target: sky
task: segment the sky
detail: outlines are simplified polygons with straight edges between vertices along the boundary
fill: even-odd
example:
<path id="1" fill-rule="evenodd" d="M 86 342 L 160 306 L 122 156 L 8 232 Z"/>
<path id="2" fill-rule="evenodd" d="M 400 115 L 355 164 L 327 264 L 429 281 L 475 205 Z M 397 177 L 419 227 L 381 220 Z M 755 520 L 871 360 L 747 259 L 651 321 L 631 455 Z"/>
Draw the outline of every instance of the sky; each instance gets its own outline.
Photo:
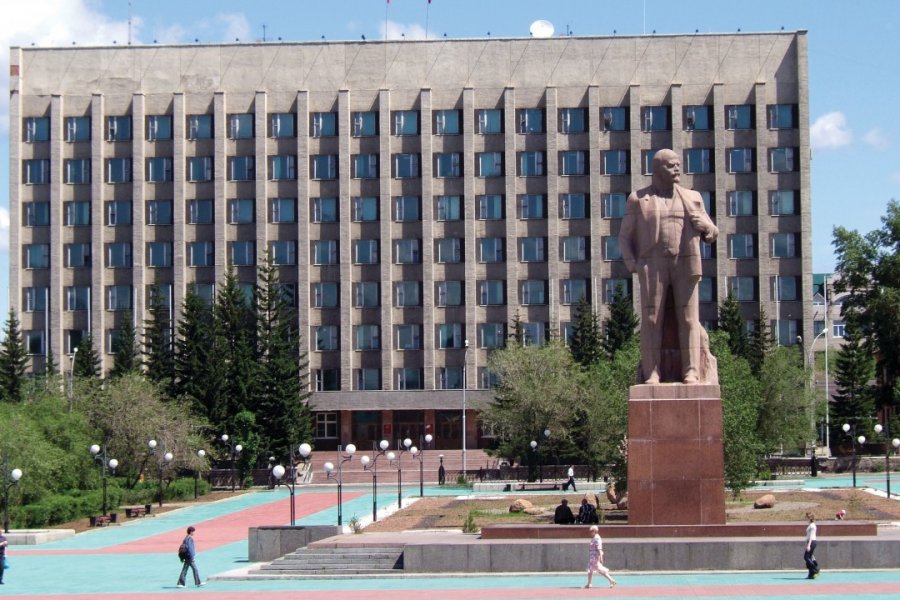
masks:
<path id="1" fill-rule="evenodd" d="M 865 233 L 879 227 L 889 199 L 900 198 L 900 161 L 896 148 L 900 143 L 900 79 L 896 75 L 900 60 L 900 3 L 896 0 L 757 0 L 738 2 L 715 0 L 461 0 L 295 0 L 291 1 L 179 0 L 5 0 L 0 29 L 0 87 L 8 89 L 9 46 L 53 46 L 163 43 L 214 43 L 281 39 L 287 41 L 425 38 L 527 37 L 532 22 L 543 19 L 553 24 L 556 35 L 620 35 L 751 32 L 808 30 L 809 99 L 812 154 L 812 240 L 814 273 L 834 270 L 832 232 L 836 224 Z M 8 290 L 9 238 L 9 94 L 0 92 L 0 290 Z M 0 293 L 0 316 L 8 311 L 8 293 Z"/>

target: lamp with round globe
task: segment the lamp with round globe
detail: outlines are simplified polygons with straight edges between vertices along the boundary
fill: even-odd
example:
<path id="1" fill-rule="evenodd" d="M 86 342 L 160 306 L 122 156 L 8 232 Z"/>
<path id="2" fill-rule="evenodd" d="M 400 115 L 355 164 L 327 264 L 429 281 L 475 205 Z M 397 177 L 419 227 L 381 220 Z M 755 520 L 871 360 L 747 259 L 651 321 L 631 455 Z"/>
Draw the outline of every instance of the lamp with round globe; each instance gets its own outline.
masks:
<path id="1" fill-rule="evenodd" d="M 337 453 L 337 467 L 335 475 L 335 464 L 330 462 L 326 462 L 323 467 L 328 479 L 336 480 L 337 485 L 337 496 L 338 504 L 337 523 L 338 527 L 342 527 L 342 472 L 344 463 L 351 461 L 353 456 L 356 452 L 356 446 L 351 443 L 344 447 L 338 446 Z"/>
<path id="2" fill-rule="evenodd" d="M 373 457 L 371 458 L 364 454 L 360 459 L 364 471 L 372 471 L 373 489 L 372 498 L 373 522 L 377 521 L 377 462 L 380 457 L 385 456 L 390 444 L 387 440 L 381 440 L 378 444 L 378 452 L 373 451 Z"/>

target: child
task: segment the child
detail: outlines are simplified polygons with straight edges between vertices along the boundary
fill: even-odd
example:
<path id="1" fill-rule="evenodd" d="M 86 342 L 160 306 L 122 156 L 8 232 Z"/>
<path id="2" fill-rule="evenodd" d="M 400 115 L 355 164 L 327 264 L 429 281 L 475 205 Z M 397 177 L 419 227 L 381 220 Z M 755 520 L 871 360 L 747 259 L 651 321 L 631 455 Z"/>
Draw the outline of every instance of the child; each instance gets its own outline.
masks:
<path id="1" fill-rule="evenodd" d="M 589 563 L 587 569 L 588 575 L 587 584 L 583 587 L 588 588 L 592 588 L 592 580 L 594 571 L 598 572 L 607 579 L 610 588 L 613 588 L 617 582 L 610 574 L 610 570 L 603 564 L 603 548 L 598 526 L 594 525 L 590 527 L 589 531 L 592 536 L 590 547 Z"/>

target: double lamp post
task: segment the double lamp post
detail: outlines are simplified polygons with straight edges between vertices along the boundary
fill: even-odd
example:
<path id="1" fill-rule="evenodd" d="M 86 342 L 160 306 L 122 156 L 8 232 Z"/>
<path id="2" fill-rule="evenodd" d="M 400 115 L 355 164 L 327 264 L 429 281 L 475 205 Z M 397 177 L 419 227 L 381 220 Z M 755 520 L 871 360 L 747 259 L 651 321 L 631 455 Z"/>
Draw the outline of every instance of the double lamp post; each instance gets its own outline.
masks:
<path id="1" fill-rule="evenodd" d="M 295 527 L 296 515 L 295 499 L 296 477 L 296 457 L 294 453 L 293 445 L 291 445 L 289 454 L 290 468 L 290 477 L 288 481 L 283 481 L 283 478 L 287 472 L 286 468 L 279 464 L 272 467 L 272 474 L 275 485 L 283 484 L 287 487 L 290 497 L 290 521 L 291 527 Z M 312 450 L 311 446 L 307 443 L 302 443 L 298 448 L 298 453 L 301 460 L 305 463 Z"/>

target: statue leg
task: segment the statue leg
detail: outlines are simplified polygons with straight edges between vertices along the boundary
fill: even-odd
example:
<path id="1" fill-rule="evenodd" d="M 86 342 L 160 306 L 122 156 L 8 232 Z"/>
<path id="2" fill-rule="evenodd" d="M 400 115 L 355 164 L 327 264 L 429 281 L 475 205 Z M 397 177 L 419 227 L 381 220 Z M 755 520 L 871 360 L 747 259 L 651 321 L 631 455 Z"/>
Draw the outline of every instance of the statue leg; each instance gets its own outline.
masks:
<path id="1" fill-rule="evenodd" d="M 641 367 L 642 377 L 645 383 L 652 384 L 660 383 L 660 360 L 662 337 L 662 320 L 667 282 L 657 266 L 652 267 L 644 263 L 638 271 L 641 293 L 642 309 L 640 331 Z"/>
<path id="2" fill-rule="evenodd" d="M 700 367 L 703 344 L 703 329 L 699 319 L 699 307 L 698 288 L 699 276 L 685 273 L 682 277 L 673 277 L 673 289 L 675 304 L 675 312 L 678 323 L 679 339 L 682 361 L 682 381 L 687 384 L 699 383 L 701 379 Z"/>

